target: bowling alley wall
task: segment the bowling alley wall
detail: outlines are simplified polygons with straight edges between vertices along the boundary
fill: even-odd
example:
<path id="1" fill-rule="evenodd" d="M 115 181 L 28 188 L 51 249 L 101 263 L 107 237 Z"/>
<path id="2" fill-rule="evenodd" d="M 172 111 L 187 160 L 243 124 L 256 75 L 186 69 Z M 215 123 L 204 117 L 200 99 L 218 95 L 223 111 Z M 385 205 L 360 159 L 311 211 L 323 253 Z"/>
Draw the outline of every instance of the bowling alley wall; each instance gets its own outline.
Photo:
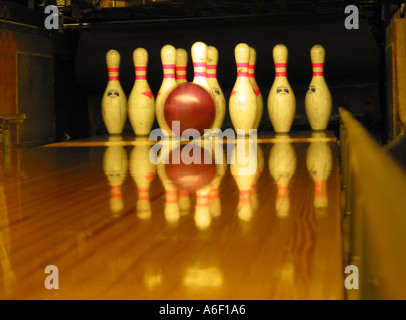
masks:
<path id="1" fill-rule="evenodd" d="M 376 40 L 367 22 L 361 22 L 360 30 L 347 30 L 344 26 L 344 18 L 324 19 L 317 19 L 265 18 L 221 18 L 153 22 L 107 23 L 87 28 L 82 32 L 78 43 L 75 70 L 79 86 L 86 91 L 89 122 L 89 135 L 106 134 L 106 130 L 101 117 L 100 104 L 108 80 L 105 53 L 112 48 L 121 53 L 120 81 L 124 90 L 128 97 L 134 83 L 134 72 L 132 53 L 135 48 L 142 47 L 148 51 L 149 55 L 147 78 L 155 98 L 162 81 L 162 70 L 160 51 L 164 45 L 170 44 L 177 48 L 184 48 L 189 54 L 187 81 L 193 81 L 193 72 L 190 48 L 197 40 L 218 48 L 219 56 L 217 73 L 219 83 L 225 95 L 227 102 L 236 79 L 236 71 L 234 48 L 239 42 L 244 42 L 256 49 L 257 55 L 255 76 L 264 98 L 264 111 L 259 130 L 268 131 L 272 130 L 266 107 L 267 98 L 274 79 L 274 68 L 272 54 L 273 47 L 279 43 L 285 44 L 289 50 L 287 76 L 295 94 L 297 103 L 296 114 L 292 130 L 310 130 L 306 117 L 304 105 L 305 94 L 312 76 L 310 50 L 313 45 L 320 44 L 326 48 L 325 77 L 333 98 L 333 108 L 330 129 L 336 129 L 338 125 L 338 106 L 344 106 L 373 130 L 379 129 L 381 120 L 380 107 L 380 71 L 380 51 Z M 228 109 L 222 129 L 232 128 Z M 131 134 L 132 130 L 128 120 L 125 131 Z"/>

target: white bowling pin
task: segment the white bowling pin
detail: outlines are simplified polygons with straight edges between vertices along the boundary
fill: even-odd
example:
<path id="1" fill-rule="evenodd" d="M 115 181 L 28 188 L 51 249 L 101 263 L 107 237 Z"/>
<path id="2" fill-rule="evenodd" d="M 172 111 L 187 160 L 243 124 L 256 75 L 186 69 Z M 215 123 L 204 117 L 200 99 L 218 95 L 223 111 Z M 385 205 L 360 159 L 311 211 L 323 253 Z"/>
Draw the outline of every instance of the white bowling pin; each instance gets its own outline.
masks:
<path id="1" fill-rule="evenodd" d="M 317 139 L 325 138 L 324 132 L 320 132 L 318 133 L 313 133 L 312 136 L 315 140 L 311 142 L 307 150 L 306 155 L 306 164 L 308 171 L 312 178 L 314 182 L 315 189 L 314 202 L 314 206 L 316 210 L 321 209 L 320 212 L 328 206 L 327 188 L 326 184 L 332 168 L 332 153 L 330 147 L 326 141 L 317 141 Z"/>
<path id="2" fill-rule="evenodd" d="M 148 141 L 146 137 L 145 139 L 137 139 L 136 144 L 131 152 L 130 157 L 130 173 L 137 187 L 137 191 L 138 193 L 136 207 L 137 216 L 141 219 L 147 219 L 151 217 L 151 208 L 150 197 L 149 193 L 151 182 L 154 180 L 156 172 L 156 165 L 150 161 L 149 154 L 151 147 L 150 145 L 146 143 Z"/>
<path id="3" fill-rule="evenodd" d="M 217 115 L 220 107 L 217 100 L 216 100 L 208 83 L 206 76 L 207 52 L 207 45 L 202 42 L 195 42 L 191 48 L 191 53 L 193 64 L 194 74 L 193 83 L 197 84 L 203 87 L 209 93 L 213 100 L 215 105 L 215 115 Z M 213 123 L 209 129 L 213 129 L 214 121 Z"/>
<path id="4" fill-rule="evenodd" d="M 332 109 L 332 99 L 330 91 L 326 83 L 324 76 L 325 49 L 320 45 L 314 45 L 311 50 L 311 57 L 313 73 L 312 79 L 305 97 L 305 108 L 308 120 L 313 131 L 314 130 L 324 130 L 327 128 Z"/>
<path id="5" fill-rule="evenodd" d="M 156 99 L 156 117 L 159 125 L 162 131 L 164 136 L 172 136 L 172 131 L 167 123 L 165 119 L 164 110 L 165 103 L 166 99 L 170 93 L 177 85 L 175 77 L 176 51 L 175 47 L 171 45 L 165 45 L 161 50 L 161 58 L 163 70 L 163 80 Z"/>
<path id="6" fill-rule="evenodd" d="M 295 96 L 287 78 L 286 72 L 288 56 L 288 50 L 286 46 L 282 44 L 277 44 L 273 50 L 273 56 L 275 68 L 275 78 L 268 97 L 267 106 L 270 120 L 276 133 L 288 133 L 290 130 L 294 119 L 296 108 L 296 101 Z"/>
<path id="7" fill-rule="evenodd" d="M 122 145 L 113 145 L 107 147 L 103 157 L 103 169 L 108 181 L 110 185 L 110 207 L 115 217 L 117 217 L 118 213 L 122 211 L 124 206 L 122 196 L 121 186 L 126 178 L 128 167 L 128 158 L 127 153 L 125 149 Z M 111 136 L 108 141 L 120 141 L 123 139 L 119 136 Z"/>
<path id="8" fill-rule="evenodd" d="M 188 54 L 186 50 L 182 48 L 178 48 L 177 50 L 176 48 L 176 62 L 175 67 L 176 81 L 178 85 L 182 83 L 188 82 L 187 81 L 187 72 Z"/>
<path id="9" fill-rule="evenodd" d="M 229 98 L 229 107 L 230 117 L 234 128 L 238 135 L 238 130 L 245 135 L 249 135 L 249 129 L 255 129 L 255 124 L 257 117 L 257 98 L 248 77 L 248 70 L 250 50 L 248 45 L 244 43 L 239 43 L 235 48 L 235 56 L 237 71 L 237 78 Z"/>
<path id="10" fill-rule="evenodd" d="M 288 140 L 289 136 L 277 136 L 277 142 L 272 146 L 269 157 L 268 164 L 271 175 L 276 183 L 277 187 L 277 195 L 275 205 L 277 216 L 282 218 L 288 216 L 290 211 L 290 204 L 289 189 L 291 180 L 296 170 L 297 161 L 295 152 L 293 147 Z"/>
<path id="11" fill-rule="evenodd" d="M 149 135 L 153 125 L 155 117 L 155 100 L 148 83 L 147 76 L 148 52 L 143 48 L 136 48 L 133 53 L 133 59 L 135 71 L 135 82 L 128 100 L 128 113 L 130 122 L 134 132 L 137 136 L 145 136 Z"/>
<path id="12" fill-rule="evenodd" d="M 259 88 L 256 81 L 255 76 L 256 54 L 256 52 L 254 48 L 250 47 L 249 71 L 249 79 L 251 83 L 257 98 L 257 116 L 256 121 L 254 127 L 257 130 L 260 124 L 263 112 L 263 97 Z"/>
<path id="13" fill-rule="evenodd" d="M 237 140 L 231 155 L 230 171 L 236 183 L 239 190 L 239 201 L 237 209 L 238 216 L 240 220 L 247 221 L 251 220 L 253 213 L 251 198 L 252 185 L 253 185 L 258 172 L 257 145 L 252 139 L 241 137 L 237 139 Z"/>
<path id="14" fill-rule="evenodd" d="M 121 86 L 119 79 L 120 55 L 118 51 L 114 50 L 109 50 L 106 55 L 106 62 L 108 70 L 109 80 L 102 99 L 101 107 L 103 120 L 109 134 L 121 134 L 125 125 L 127 114 L 127 101 L 126 96 Z"/>
<path id="15" fill-rule="evenodd" d="M 216 114 L 213 126 L 213 133 L 215 133 L 219 130 L 221 130 L 223 122 L 225 117 L 226 109 L 226 100 L 217 78 L 218 54 L 218 50 L 212 46 L 208 46 L 207 49 L 206 77 L 208 84 L 211 89 L 216 105 Z"/>

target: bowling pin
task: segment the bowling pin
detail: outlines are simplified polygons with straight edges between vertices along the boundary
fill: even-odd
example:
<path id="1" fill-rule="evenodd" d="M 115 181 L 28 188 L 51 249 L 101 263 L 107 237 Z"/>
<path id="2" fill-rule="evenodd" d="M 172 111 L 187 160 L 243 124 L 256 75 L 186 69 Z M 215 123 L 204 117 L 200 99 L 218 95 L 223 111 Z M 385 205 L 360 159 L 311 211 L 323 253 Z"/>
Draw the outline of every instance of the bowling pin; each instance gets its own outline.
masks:
<path id="1" fill-rule="evenodd" d="M 291 180 L 296 170 L 297 161 L 295 152 L 293 147 L 288 140 L 289 136 L 281 136 L 277 135 L 277 142 L 272 146 L 269 157 L 268 164 L 270 172 L 277 186 L 277 193 L 275 205 L 277 216 L 283 218 L 289 216 L 290 208 L 290 201 L 289 192 Z"/>
<path id="2" fill-rule="evenodd" d="M 218 82 L 217 76 L 218 54 L 218 50 L 212 46 L 208 46 L 207 49 L 206 79 L 213 95 L 215 100 L 216 106 L 216 114 L 213 126 L 214 135 L 219 130 L 221 130 L 225 115 L 226 111 L 226 102 L 225 97 L 221 88 Z"/>
<path id="3" fill-rule="evenodd" d="M 150 161 L 149 154 L 151 147 L 148 143 L 148 138 L 136 139 L 136 144 L 130 154 L 130 173 L 137 188 L 138 193 L 136 207 L 137 216 L 141 219 L 149 219 L 151 216 L 151 206 L 149 193 L 151 182 L 154 180 L 156 172 L 156 165 Z"/>
<path id="4" fill-rule="evenodd" d="M 231 93 L 229 100 L 229 110 L 232 123 L 236 132 L 242 134 L 249 135 L 249 129 L 255 129 L 255 123 L 257 119 L 257 98 L 254 91 L 248 76 L 248 70 L 250 50 L 248 45 L 244 43 L 239 43 L 235 48 L 235 56 L 237 71 L 237 78 Z"/>
<path id="5" fill-rule="evenodd" d="M 165 102 L 167 97 L 170 93 L 177 85 L 175 77 L 176 50 L 172 45 L 165 45 L 161 50 L 161 58 L 163 70 L 163 80 L 156 99 L 156 118 L 164 136 L 172 136 L 172 131 L 167 123 L 165 119 L 164 110 Z"/>
<path id="6" fill-rule="evenodd" d="M 125 125 L 127 114 L 127 101 L 126 96 L 121 86 L 119 79 L 120 55 L 118 51 L 114 50 L 109 50 L 106 55 L 106 60 L 109 78 L 107 86 L 102 99 L 101 107 L 103 120 L 109 134 L 121 134 Z"/>
<path id="7" fill-rule="evenodd" d="M 219 111 L 218 101 L 216 100 L 208 83 L 206 76 L 207 51 L 207 45 L 202 42 L 195 42 L 191 48 L 191 53 L 193 64 L 194 74 L 193 83 L 197 84 L 203 87 L 212 97 L 215 104 L 215 115 L 217 115 Z M 214 121 L 211 127 L 206 129 L 213 129 Z"/>
<path id="8" fill-rule="evenodd" d="M 176 62 L 175 67 L 176 81 L 178 85 L 182 83 L 188 82 L 187 81 L 187 70 L 188 54 L 186 50 L 181 48 L 177 48 L 179 49 L 176 49 Z"/>
<path id="9" fill-rule="evenodd" d="M 314 130 L 324 130 L 327 128 L 332 108 L 332 97 L 324 77 L 324 72 L 325 50 L 321 45 L 316 45 L 311 48 L 311 57 L 313 73 L 312 79 L 305 97 L 305 108 L 308 120 L 313 131 Z"/>
<path id="10" fill-rule="evenodd" d="M 134 132 L 137 136 L 145 136 L 149 135 L 153 125 L 155 117 L 155 100 L 148 83 L 146 73 L 147 75 L 148 53 L 144 48 L 136 48 L 133 53 L 133 59 L 135 71 L 135 82 L 128 100 L 128 113 L 130 122 Z"/>
<path id="11" fill-rule="evenodd" d="M 314 132 L 312 136 L 315 140 L 311 142 L 307 150 L 306 155 L 306 167 L 314 182 L 315 189 L 314 202 L 314 206 L 319 214 L 323 214 L 324 209 L 328 206 L 327 188 L 326 184 L 332 168 L 332 153 L 330 148 L 327 142 L 321 140 L 317 142 L 317 139 L 325 138 L 325 132 Z"/>
<path id="12" fill-rule="evenodd" d="M 295 116 L 296 104 L 295 96 L 287 78 L 286 72 L 288 56 L 288 50 L 286 46 L 282 44 L 277 44 L 273 50 L 273 56 L 275 68 L 275 78 L 268 97 L 267 106 L 270 120 L 276 133 L 288 133 L 290 130 Z"/>
<path id="13" fill-rule="evenodd" d="M 253 209 L 251 199 L 251 194 L 252 186 L 255 180 L 258 171 L 257 152 L 257 144 L 253 142 L 253 140 L 247 137 L 238 137 L 231 155 L 230 171 L 233 178 L 237 185 L 239 192 L 239 202 L 237 208 L 238 219 L 245 221 L 250 221 L 253 214 Z"/>
<path id="14" fill-rule="evenodd" d="M 110 208 L 114 215 L 114 217 L 118 217 L 118 213 L 122 211 L 124 206 L 122 196 L 121 186 L 125 180 L 127 174 L 128 166 L 128 158 L 126 150 L 123 146 L 118 144 L 116 145 L 108 146 L 104 153 L 103 158 L 103 169 L 108 181 L 110 185 Z M 117 142 L 122 140 L 121 136 L 110 136 L 109 141 Z"/>
<path id="15" fill-rule="evenodd" d="M 256 52 L 254 48 L 250 47 L 250 55 L 249 64 L 248 69 L 249 67 L 249 79 L 251 83 L 257 98 L 257 116 L 256 121 L 254 127 L 257 130 L 260 124 L 263 112 L 263 98 L 260 90 L 257 84 L 255 77 Z"/>

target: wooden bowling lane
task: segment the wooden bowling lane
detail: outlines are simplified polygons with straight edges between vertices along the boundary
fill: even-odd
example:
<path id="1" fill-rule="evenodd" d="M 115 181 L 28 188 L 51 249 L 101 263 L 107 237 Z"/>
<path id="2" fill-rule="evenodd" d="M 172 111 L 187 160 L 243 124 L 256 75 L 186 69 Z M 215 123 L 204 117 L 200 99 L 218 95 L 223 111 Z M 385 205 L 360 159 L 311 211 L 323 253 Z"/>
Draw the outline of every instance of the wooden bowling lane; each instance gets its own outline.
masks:
<path id="1" fill-rule="evenodd" d="M 196 191 L 189 191 L 187 197 L 176 188 L 176 183 L 167 182 L 166 167 L 143 166 L 142 155 L 150 146 L 133 151 L 141 145 L 120 145 L 93 147 L 53 147 L 18 150 L 13 159 L 18 158 L 18 166 L 0 178 L 0 299 L 343 299 L 343 266 L 339 195 L 338 147 L 332 135 L 329 140 L 313 138 L 306 141 L 288 140 L 284 142 L 258 144 L 257 169 L 252 177 L 253 184 L 248 192 L 241 192 L 238 186 L 245 185 L 231 165 L 217 167 L 211 190 L 198 189 L 200 195 L 210 194 L 208 198 L 197 197 Z M 44 286 L 46 265 L 56 265 L 59 271 L 59 290 L 47 290 Z M 206 177 L 211 170 L 209 166 L 198 173 Z M 206 203 L 209 207 L 209 218 L 203 219 L 207 213 Z M 141 178 L 134 172 L 142 172 Z"/>

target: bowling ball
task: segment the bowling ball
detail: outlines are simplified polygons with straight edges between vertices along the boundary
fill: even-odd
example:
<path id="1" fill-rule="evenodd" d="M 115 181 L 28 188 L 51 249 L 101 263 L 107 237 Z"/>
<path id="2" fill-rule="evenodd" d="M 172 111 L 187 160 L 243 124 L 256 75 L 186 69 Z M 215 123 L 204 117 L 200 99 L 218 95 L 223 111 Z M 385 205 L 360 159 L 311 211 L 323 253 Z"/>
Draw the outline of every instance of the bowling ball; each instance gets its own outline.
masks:
<path id="1" fill-rule="evenodd" d="M 194 192 L 210 184 L 216 175 L 217 171 L 215 161 L 212 156 L 212 154 L 200 146 L 188 144 L 189 145 L 182 146 L 174 150 L 169 157 L 169 163 L 165 165 L 165 168 L 167 176 L 174 184 L 177 188 L 185 191 Z"/>
<path id="2" fill-rule="evenodd" d="M 204 129 L 210 129 L 215 119 L 215 103 L 212 97 L 204 88 L 197 84 L 188 82 L 179 85 L 171 91 L 166 100 L 164 106 L 164 114 L 166 122 L 175 134 L 186 137 L 197 137 L 204 134 Z M 194 129 L 199 132 L 187 134 L 184 131 L 188 129 Z M 174 126 L 172 128 L 172 121 L 180 121 L 180 127 Z"/>

